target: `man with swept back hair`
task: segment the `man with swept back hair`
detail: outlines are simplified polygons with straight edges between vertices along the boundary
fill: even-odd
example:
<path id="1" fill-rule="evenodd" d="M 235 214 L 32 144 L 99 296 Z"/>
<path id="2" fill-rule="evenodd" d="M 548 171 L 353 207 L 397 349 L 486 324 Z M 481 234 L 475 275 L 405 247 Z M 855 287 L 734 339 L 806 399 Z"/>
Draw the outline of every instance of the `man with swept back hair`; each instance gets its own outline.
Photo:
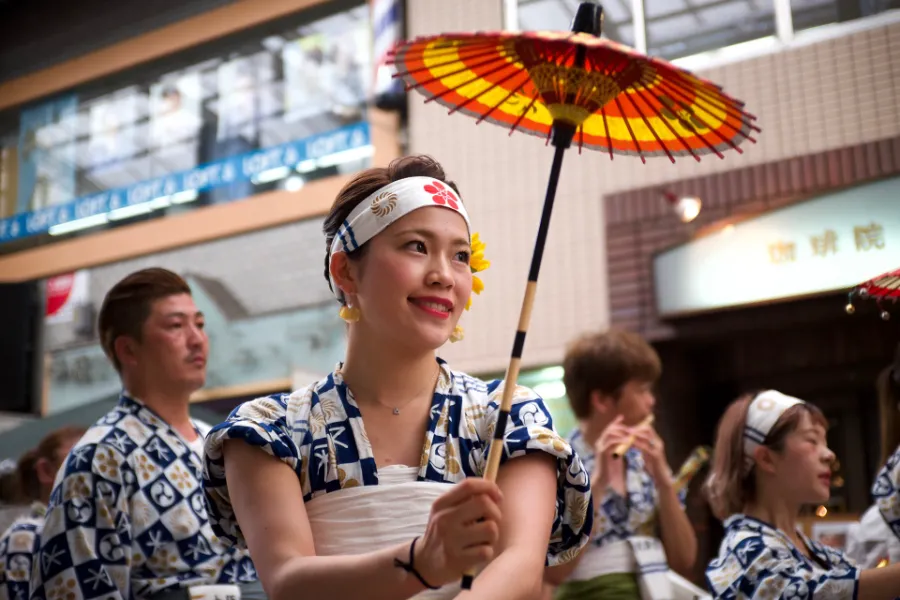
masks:
<path id="1" fill-rule="evenodd" d="M 189 397 L 205 383 L 208 339 L 204 329 L 204 317 L 194 303 L 189 285 L 180 276 L 165 269 L 154 268 L 133 272 L 115 285 L 105 297 L 98 319 L 100 344 L 119 374 L 124 388 L 117 406 L 92 426 L 68 456 L 51 495 L 40 549 L 32 571 L 32 598 L 76 600 L 109 599 L 191 600 L 255 598 L 264 597 L 253 564 L 245 552 L 223 547 L 209 525 L 201 484 L 202 454 L 204 434 L 189 416 Z"/>

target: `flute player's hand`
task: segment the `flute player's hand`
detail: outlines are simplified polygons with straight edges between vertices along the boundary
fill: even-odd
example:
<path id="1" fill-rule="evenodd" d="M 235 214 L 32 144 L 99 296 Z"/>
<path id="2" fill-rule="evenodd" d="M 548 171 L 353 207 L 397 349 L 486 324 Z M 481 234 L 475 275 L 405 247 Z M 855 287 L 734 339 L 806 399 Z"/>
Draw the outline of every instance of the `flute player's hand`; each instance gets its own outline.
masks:
<path id="1" fill-rule="evenodd" d="M 634 445 L 642 453 L 647 471 L 657 484 L 672 480 L 672 473 L 667 461 L 664 443 L 651 424 L 635 430 Z"/>
<path id="2" fill-rule="evenodd" d="M 624 424 L 622 415 L 620 415 L 607 426 L 594 445 L 595 464 L 592 476 L 592 488 L 602 495 L 604 489 L 609 485 L 620 494 L 624 494 L 624 462 L 621 457 L 614 457 L 614 451 L 622 442 L 627 441 L 632 429 Z"/>

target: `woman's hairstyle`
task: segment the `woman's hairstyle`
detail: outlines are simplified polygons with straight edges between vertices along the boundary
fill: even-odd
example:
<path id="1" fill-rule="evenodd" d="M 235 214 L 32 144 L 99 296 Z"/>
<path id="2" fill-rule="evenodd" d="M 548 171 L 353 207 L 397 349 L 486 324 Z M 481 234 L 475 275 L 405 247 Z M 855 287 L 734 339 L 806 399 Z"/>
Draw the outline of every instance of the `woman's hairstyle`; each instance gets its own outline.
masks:
<path id="1" fill-rule="evenodd" d="M 60 449 L 67 444 L 76 442 L 84 435 L 86 428 L 77 426 L 65 426 L 51 432 L 43 438 L 35 448 L 25 453 L 19 460 L 17 464 L 18 494 L 21 501 L 32 502 L 41 499 L 41 485 L 37 472 L 37 464 L 42 458 L 54 465 L 59 464 L 64 460 L 64 456 L 59 456 Z"/>
<path id="2" fill-rule="evenodd" d="M 447 179 L 444 169 L 435 159 L 424 155 L 414 155 L 395 159 L 386 167 L 371 168 L 357 174 L 338 194 L 323 224 L 326 250 L 324 276 L 331 289 L 330 270 L 330 251 L 331 245 L 340 227 L 353 211 L 363 200 L 383 187 L 399 180 L 411 177 L 429 177 L 446 183 L 460 196 L 456 183 Z M 350 259 L 360 259 L 368 246 L 364 244 L 352 252 L 347 253 Z"/>
<path id="3" fill-rule="evenodd" d="M 635 380 L 654 384 L 662 373 L 661 361 L 656 351 L 639 334 L 619 329 L 612 329 L 606 332 L 585 334 L 572 342 L 569 346 L 563 361 L 565 388 L 573 412 L 578 419 L 588 418 L 591 413 L 590 395 L 595 391 L 618 399 L 623 387 L 630 381 Z"/>
<path id="4" fill-rule="evenodd" d="M 880 465 L 884 465 L 893 453 L 900 445 L 900 371 L 900 365 L 895 365 L 886 368 L 879 374 L 876 384 L 879 408 L 879 418 L 881 425 L 881 460 Z M 900 358 L 900 350 L 898 350 L 898 358 Z"/>
<path id="5" fill-rule="evenodd" d="M 747 470 L 744 449 L 744 432 L 749 408 L 757 393 L 743 395 L 729 405 L 718 424 L 711 471 L 705 483 L 707 497 L 715 516 L 721 520 L 742 511 L 746 503 L 755 499 L 756 490 L 755 469 Z M 787 436 L 798 428 L 804 413 L 809 414 L 814 423 L 827 428 L 827 421 L 820 409 L 812 404 L 804 402 L 793 406 L 783 413 L 766 437 L 763 445 L 777 452 L 783 451 Z"/>

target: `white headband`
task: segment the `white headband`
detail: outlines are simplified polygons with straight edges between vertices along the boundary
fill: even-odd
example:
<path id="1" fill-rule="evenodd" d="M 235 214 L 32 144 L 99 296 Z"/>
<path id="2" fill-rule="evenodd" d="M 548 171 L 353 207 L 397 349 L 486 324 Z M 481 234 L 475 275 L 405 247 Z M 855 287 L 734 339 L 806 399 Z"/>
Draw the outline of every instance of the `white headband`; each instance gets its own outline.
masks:
<path id="1" fill-rule="evenodd" d="M 754 463 L 754 450 L 765 442 L 767 437 L 778 420 L 787 410 L 796 405 L 804 403 L 804 401 L 781 393 L 774 390 L 768 390 L 757 395 L 750 404 L 743 433 L 743 443 L 745 459 L 745 471 L 749 472 Z"/>
<path id="2" fill-rule="evenodd" d="M 331 245 L 331 257 L 340 252 L 352 252 L 360 247 L 398 219 L 419 208 L 436 206 L 456 211 L 463 217 L 471 235 L 471 227 L 468 215 L 462 202 L 450 186 L 436 179 L 428 177 L 409 177 L 391 183 L 379 189 L 356 206 L 338 230 Z M 332 289 L 336 297 L 341 300 L 343 295 L 328 271 Z"/>

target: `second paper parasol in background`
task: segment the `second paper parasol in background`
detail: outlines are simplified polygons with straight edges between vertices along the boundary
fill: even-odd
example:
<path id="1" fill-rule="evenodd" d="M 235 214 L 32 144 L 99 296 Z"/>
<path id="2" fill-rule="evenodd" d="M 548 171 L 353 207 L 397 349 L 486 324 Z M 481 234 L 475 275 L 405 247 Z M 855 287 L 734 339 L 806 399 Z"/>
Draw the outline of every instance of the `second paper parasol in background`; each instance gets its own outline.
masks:
<path id="1" fill-rule="evenodd" d="M 581 2 L 569 32 L 493 32 L 447 34 L 418 38 L 398 45 L 389 59 L 410 90 L 415 90 L 451 109 L 501 126 L 545 138 L 555 149 L 525 293 L 494 432 L 495 443 L 491 444 L 484 478 L 495 481 L 502 454 L 502 442 L 516 385 L 564 153 L 574 142 L 579 148 L 606 151 L 611 158 L 616 154 L 635 155 L 645 162 L 647 157 L 664 156 L 674 162 L 676 156 L 692 156 L 698 161 L 703 154 L 721 154 L 753 138 L 755 117 L 743 111 L 743 103 L 724 94 L 717 86 L 664 61 L 649 58 L 613 42 L 601 39 L 602 7 L 594 2 Z M 471 576 L 463 580 L 463 588 L 471 587 Z"/>
<path id="2" fill-rule="evenodd" d="M 848 314 L 856 313 L 855 300 L 870 301 L 875 303 L 883 320 L 889 320 L 891 315 L 887 308 L 894 308 L 900 297 L 900 268 L 882 274 L 858 285 L 851 290 L 848 303 L 845 309 Z"/>

